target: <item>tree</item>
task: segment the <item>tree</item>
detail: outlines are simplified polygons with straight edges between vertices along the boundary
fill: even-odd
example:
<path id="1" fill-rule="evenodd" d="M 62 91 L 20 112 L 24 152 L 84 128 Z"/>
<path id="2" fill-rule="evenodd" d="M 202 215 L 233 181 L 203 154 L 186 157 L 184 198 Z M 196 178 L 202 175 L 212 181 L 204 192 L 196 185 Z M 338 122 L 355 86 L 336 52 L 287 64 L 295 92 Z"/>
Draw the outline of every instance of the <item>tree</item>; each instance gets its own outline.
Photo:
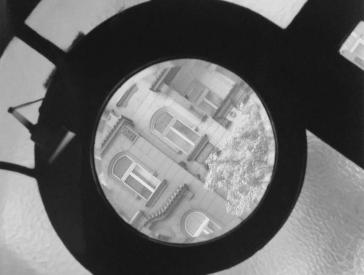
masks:
<path id="1" fill-rule="evenodd" d="M 263 196 L 272 174 L 274 157 L 272 157 L 272 152 L 274 155 L 274 140 L 270 122 L 261 103 L 256 100 L 250 99 L 248 103 L 239 107 L 240 114 L 234 122 L 235 127 L 231 136 L 225 143 L 220 151 L 209 156 L 206 162 L 209 168 L 209 171 L 206 177 L 205 185 L 209 190 L 222 191 L 226 194 L 226 207 L 228 213 L 239 216 L 244 216 L 249 214 L 257 205 Z"/>

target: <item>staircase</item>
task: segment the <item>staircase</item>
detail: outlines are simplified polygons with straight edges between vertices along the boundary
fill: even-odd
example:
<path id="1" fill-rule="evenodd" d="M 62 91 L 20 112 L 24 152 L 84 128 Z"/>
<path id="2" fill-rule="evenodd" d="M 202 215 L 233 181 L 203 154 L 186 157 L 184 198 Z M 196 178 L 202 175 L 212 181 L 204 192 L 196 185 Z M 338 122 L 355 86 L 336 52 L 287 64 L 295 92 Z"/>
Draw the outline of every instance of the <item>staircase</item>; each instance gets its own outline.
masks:
<path id="1" fill-rule="evenodd" d="M 103 155 L 109 147 L 109 146 L 112 142 L 112 141 L 117 135 L 122 126 L 127 125 L 133 125 L 133 122 L 129 119 L 123 116 L 121 116 L 112 127 L 105 137 L 101 144 L 101 155 Z"/>
<path id="2" fill-rule="evenodd" d="M 167 200 L 164 205 L 160 208 L 154 213 L 148 216 L 147 215 L 147 220 L 144 224 L 144 226 L 146 226 L 151 225 L 151 224 L 163 219 L 169 215 L 178 204 L 181 200 L 186 192 L 189 190 L 187 184 L 182 184 L 177 187 L 177 188 Z"/>

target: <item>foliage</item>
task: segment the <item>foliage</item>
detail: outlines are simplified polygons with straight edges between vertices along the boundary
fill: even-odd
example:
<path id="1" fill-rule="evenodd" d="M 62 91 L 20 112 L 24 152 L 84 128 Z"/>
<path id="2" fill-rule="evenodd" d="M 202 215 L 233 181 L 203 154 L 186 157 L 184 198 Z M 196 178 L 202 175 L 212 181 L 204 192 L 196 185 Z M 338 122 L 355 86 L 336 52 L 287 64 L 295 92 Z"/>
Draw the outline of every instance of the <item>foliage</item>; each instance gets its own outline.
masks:
<path id="1" fill-rule="evenodd" d="M 226 207 L 228 212 L 235 215 L 240 216 L 249 214 L 256 206 L 263 196 L 269 182 L 273 168 L 272 157 L 268 158 L 270 153 L 274 152 L 274 141 L 268 117 L 265 115 L 263 106 L 259 103 L 255 102 L 238 107 L 241 112 L 239 116 L 240 121 L 234 121 L 234 125 L 240 126 L 234 129 L 234 132 L 224 145 L 220 152 L 210 155 L 207 161 L 209 171 L 206 177 L 205 186 L 207 188 L 225 193 L 227 202 Z M 266 118 L 261 118 L 264 114 Z"/>

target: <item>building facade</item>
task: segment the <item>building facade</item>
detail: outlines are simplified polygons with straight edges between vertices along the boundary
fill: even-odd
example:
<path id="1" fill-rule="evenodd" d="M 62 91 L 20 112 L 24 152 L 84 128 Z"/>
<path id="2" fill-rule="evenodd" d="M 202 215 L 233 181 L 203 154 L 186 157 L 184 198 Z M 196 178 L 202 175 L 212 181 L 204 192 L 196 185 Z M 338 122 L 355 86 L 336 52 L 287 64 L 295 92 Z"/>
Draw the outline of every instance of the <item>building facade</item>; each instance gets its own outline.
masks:
<path id="1" fill-rule="evenodd" d="M 235 75 L 213 64 L 197 60 L 178 60 L 151 67 L 127 81 L 118 89 L 108 103 L 102 116 L 97 131 L 95 145 L 95 164 L 101 186 L 107 198 L 119 215 L 134 227 L 152 238 L 179 243 L 202 241 L 226 232 L 240 223 L 243 218 L 226 213 L 226 195 L 223 190 L 212 191 L 204 188 L 204 180 L 209 170 L 206 160 L 212 154 L 218 154 L 224 143 L 231 137 L 234 123 L 239 113 L 239 104 L 244 104 L 252 92 L 249 86 Z"/>

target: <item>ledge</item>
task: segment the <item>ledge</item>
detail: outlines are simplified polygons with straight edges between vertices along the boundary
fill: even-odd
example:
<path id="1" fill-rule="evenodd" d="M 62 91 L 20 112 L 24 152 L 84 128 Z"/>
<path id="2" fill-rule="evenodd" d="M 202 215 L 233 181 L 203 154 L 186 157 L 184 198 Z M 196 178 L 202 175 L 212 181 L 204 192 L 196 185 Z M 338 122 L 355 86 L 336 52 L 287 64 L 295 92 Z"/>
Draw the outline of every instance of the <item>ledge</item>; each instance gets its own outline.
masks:
<path id="1" fill-rule="evenodd" d="M 146 207 L 150 207 L 154 206 L 164 191 L 167 187 L 167 181 L 165 180 L 163 180 L 159 185 L 157 188 L 157 189 L 152 195 L 146 203 Z"/>
<path id="2" fill-rule="evenodd" d="M 208 136 L 206 135 L 204 135 L 199 142 L 195 147 L 192 152 L 188 155 L 187 159 L 188 161 L 192 161 L 196 159 L 197 157 L 201 152 L 205 146 L 209 141 Z"/>

